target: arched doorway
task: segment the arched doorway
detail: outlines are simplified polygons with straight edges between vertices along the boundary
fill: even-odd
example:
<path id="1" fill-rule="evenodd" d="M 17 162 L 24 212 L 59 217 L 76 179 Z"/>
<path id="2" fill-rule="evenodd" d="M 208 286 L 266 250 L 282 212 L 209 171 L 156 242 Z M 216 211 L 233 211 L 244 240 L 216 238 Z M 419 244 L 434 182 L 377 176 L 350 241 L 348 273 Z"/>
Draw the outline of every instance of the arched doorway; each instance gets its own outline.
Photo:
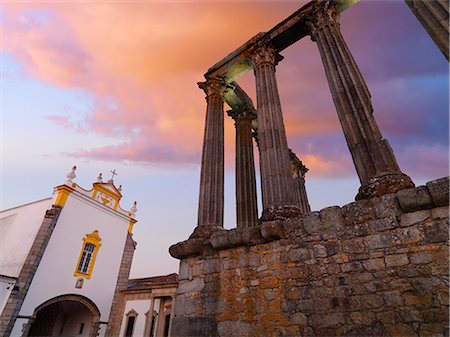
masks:
<path id="1" fill-rule="evenodd" d="M 97 307 L 92 301 L 85 297 L 80 295 L 62 295 L 54 298 L 45 302 L 35 309 L 34 315 L 35 317 L 34 321 L 31 325 L 27 337 L 44 336 L 62 336 L 93 337 L 97 335 L 99 325 L 100 313 Z"/>

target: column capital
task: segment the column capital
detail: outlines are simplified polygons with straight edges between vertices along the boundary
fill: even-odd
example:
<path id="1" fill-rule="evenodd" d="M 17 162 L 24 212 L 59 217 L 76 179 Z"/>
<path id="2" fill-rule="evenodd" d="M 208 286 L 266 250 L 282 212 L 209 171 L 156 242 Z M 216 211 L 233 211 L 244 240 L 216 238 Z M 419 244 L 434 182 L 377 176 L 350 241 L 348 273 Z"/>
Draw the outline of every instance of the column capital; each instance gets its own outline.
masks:
<path id="1" fill-rule="evenodd" d="M 324 1 L 319 3 L 313 12 L 305 18 L 305 23 L 309 30 L 312 40 L 315 41 L 315 37 L 314 37 L 316 30 L 330 24 L 339 24 L 340 14 L 334 1 Z"/>
<path id="2" fill-rule="evenodd" d="M 289 153 L 292 176 L 294 179 L 298 177 L 304 177 L 306 173 L 309 170 L 291 149 L 289 149 Z"/>
<path id="3" fill-rule="evenodd" d="M 244 106 L 239 106 L 241 107 L 236 107 L 232 109 L 227 111 L 228 116 L 230 116 L 235 122 L 235 126 L 239 123 L 246 123 L 251 124 L 254 119 L 256 119 L 256 113 L 250 110 L 248 107 Z"/>
<path id="4" fill-rule="evenodd" d="M 262 64 L 268 63 L 276 66 L 283 58 L 270 43 L 264 41 L 264 43 L 256 45 L 253 49 L 251 53 L 250 58 L 254 66 L 258 66 Z"/>
<path id="5" fill-rule="evenodd" d="M 226 81 L 224 79 L 220 78 L 209 78 L 205 80 L 207 81 L 197 83 L 199 88 L 203 90 L 206 94 L 206 97 L 217 96 L 223 97 L 223 95 L 227 87 Z"/>

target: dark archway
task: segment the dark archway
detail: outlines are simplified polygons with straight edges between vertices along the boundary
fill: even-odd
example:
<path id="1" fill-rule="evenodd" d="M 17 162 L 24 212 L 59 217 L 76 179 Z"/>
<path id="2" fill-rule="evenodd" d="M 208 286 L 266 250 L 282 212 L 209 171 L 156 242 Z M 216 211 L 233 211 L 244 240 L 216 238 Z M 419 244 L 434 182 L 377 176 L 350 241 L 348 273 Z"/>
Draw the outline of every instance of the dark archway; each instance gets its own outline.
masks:
<path id="1" fill-rule="evenodd" d="M 89 299 L 80 295 L 70 294 L 56 297 L 45 302 L 36 308 L 34 312 L 35 319 L 31 325 L 28 333 L 23 335 L 28 337 L 47 336 L 76 336 L 93 337 L 97 336 L 99 325 L 100 313 L 96 305 Z"/>

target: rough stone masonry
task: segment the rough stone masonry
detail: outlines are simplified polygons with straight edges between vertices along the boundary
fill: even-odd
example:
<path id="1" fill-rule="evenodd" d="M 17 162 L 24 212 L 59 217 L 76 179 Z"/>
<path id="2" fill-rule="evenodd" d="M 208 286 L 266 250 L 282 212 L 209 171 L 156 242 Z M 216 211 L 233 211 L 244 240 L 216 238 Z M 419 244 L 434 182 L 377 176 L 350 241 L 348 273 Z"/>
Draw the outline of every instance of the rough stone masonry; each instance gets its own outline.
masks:
<path id="1" fill-rule="evenodd" d="M 330 207 L 291 219 L 267 222 L 258 227 L 217 231 L 197 249 L 199 255 L 193 256 L 189 240 L 171 247 L 171 254 L 181 259 L 172 336 L 237 336 L 389 336 L 396 337 L 419 336 L 448 336 L 448 231 L 449 221 L 448 178 L 442 178 L 418 187 L 404 190 L 368 200 L 357 201 L 341 207 Z"/>

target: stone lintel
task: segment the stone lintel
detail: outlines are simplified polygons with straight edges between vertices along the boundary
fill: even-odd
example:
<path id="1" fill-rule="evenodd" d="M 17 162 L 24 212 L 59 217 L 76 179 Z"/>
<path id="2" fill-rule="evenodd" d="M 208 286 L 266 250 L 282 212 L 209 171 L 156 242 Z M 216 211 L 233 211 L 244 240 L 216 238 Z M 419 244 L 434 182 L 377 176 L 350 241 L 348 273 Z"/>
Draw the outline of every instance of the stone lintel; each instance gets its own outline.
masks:
<path id="1" fill-rule="evenodd" d="M 311 1 L 267 32 L 262 32 L 257 34 L 248 41 L 208 69 L 205 77 L 224 77 L 229 84 L 231 82 L 251 69 L 253 69 L 248 59 L 250 49 L 265 40 L 271 42 L 278 52 L 279 52 L 308 35 L 308 30 L 305 23 L 305 18 L 315 11 L 316 7 L 325 0 L 319 1 Z M 333 0 L 339 13 L 347 9 L 359 0 Z"/>
<path id="2" fill-rule="evenodd" d="M 357 200 L 370 199 L 376 197 L 380 197 L 387 194 L 394 193 L 398 192 L 398 191 L 414 187 L 415 186 L 410 177 L 402 173 L 393 173 L 374 177 L 369 179 L 364 183 L 361 186 L 355 199 Z"/>

